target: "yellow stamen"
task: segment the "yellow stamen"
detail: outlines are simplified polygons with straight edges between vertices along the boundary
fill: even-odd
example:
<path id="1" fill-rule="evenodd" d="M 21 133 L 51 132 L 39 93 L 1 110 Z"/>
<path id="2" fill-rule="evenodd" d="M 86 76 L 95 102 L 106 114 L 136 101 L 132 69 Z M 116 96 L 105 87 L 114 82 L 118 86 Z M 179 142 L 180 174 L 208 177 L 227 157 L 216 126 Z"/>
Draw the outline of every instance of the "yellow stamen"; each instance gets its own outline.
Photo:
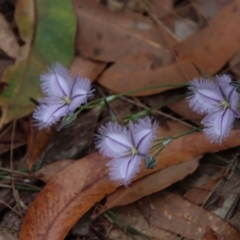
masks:
<path id="1" fill-rule="evenodd" d="M 68 105 L 70 105 L 71 101 L 71 99 L 67 96 L 65 96 L 62 98 L 64 102 Z"/>
<path id="2" fill-rule="evenodd" d="M 225 101 L 223 101 L 219 104 L 225 109 L 230 107 L 230 106 L 229 102 Z"/>
<path id="3" fill-rule="evenodd" d="M 137 155 L 139 153 L 137 149 L 136 148 L 132 148 L 131 151 L 132 156 Z"/>

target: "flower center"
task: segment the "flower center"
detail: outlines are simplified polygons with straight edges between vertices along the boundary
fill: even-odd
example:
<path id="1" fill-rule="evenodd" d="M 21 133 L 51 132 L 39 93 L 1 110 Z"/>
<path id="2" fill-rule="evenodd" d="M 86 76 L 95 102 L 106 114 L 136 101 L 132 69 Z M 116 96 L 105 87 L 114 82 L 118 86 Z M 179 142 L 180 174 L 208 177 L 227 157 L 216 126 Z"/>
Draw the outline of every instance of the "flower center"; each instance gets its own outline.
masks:
<path id="1" fill-rule="evenodd" d="M 131 155 L 133 156 L 139 154 L 138 150 L 137 149 L 133 147 L 130 151 Z"/>
<path id="2" fill-rule="evenodd" d="M 67 96 L 65 96 L 62 98 L 65 104 L 70 105 L 71 101 L 71 99 Z"/>
<path id="3" fill-rule="evenodd" d="M 230 107 L 230 106 L 229 102 L 225 101 L 223 101 L 219 104 L 224 108 L 222 109 L 226 109 Z"/>

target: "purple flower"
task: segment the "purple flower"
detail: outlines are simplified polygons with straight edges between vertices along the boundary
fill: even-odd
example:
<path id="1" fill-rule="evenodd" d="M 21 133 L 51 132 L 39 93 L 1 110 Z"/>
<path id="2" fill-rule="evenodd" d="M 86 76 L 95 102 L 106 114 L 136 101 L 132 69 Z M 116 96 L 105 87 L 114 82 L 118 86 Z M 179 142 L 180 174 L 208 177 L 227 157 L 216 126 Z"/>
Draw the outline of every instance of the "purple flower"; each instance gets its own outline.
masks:
<path id="1" fill-rule="evenodd" d="M 151 146 L 156 136 L 157 124 L 156 122 L 152 123 L 150 117 L 146 117 L 141 119 L 136 123 L 129 122 L 129 128 L 127 129 L 116 123 L 108 122 L 105 126 L 101 126 L 96 137 L 96 146 L 102 154 L 112 159 L 112 160 L 108 162 L 107 166 L 109 166 L 110 171 L 109 175 L 111 180 L 117 182 L 121 185 L 125 185 L 127 187 L 132 180 L 140 170 L 141 159 L 147 157 L 148 150 Z"/>
<path id="2" fill-rule="evenodd" d="M 91 89 L 91 83 L 87 78 L 82 78 L 78 75 L 74 82 L 72 79 L 67 69 L 59 63 L 55 63 L 46 73 L 40 76 L 41 83 L 42 81 L 41 87 L 46 96 L 46 97 L 39 99 L 40 104 L 37 108 L 33 114 L 34 122 L 36 126 L 40 129 L 47 128 L 59 121 L 61 117 L 72 114 L 80 105 L 86 103 L 89 98 L 93 97 L 94 90 Z"/>
<path id="3" fill-rule="evenodd" d="M 216 82 L 206 79 L 194 79 L 191 84 L 189 88 L 193 94 L 187 98 L 190 106 L 194 111 L 200 114 L 205 113 L 208 115 L 200 122 L 204 125 L 204 132 L 208 139 L 212 142 L 222 143 L 223 140 L 228 137 L 233 125 L 234 119 L 240 117 L 240 114 L 237 108 L 238 106 L 238 94 L 234 86 L 230 85 L 231 80 L 228 75 L 223 75 L 219 76 L 216 76 Z"/>

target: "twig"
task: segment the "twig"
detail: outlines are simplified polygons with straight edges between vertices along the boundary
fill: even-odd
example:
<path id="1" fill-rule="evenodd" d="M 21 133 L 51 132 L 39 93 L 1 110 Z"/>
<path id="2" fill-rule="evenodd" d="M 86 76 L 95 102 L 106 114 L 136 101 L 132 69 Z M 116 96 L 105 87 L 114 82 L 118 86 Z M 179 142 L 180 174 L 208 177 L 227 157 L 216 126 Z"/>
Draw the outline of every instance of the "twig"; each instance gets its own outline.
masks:
<path id="1" fill-rule="evenodd" d="M 192 128 L 196 126 L 194 126 L 192 125 L 175 117 L 165 113 L 159 110 L 153 110 L 152 112 L 156 114 L 158 114 L 170 119 L 171 119 L 180 123 L 184 125 Z M 150 108 L 148 107 L 142 103 L 137 103 L 131 99 L 126 97 L 120 97 L 123 99 L 128 102 L 133 104 L 144 109 L 148 110 Z"/>

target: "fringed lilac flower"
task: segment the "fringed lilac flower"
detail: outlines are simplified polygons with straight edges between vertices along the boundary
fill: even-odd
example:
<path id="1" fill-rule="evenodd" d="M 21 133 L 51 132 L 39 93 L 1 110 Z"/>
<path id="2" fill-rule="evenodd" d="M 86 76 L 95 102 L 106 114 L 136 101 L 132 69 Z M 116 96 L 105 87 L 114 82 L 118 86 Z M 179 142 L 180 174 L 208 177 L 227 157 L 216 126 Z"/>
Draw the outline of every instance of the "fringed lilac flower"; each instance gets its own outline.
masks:
<path id="1" fill-rule="evenodd" d="M 212 142 L 216 142 L 221 144 L 224 139 L 228 137 L 233 125 L 234 119 L 240 117 L 240 113 L 239 113 L 237 108 L 238 104 L 238 94 L 234 86 L 230 85 L 231 80 L 228 75 L 223 75 L 219 76 L 216 76 L 216 82 L 206 79 L 194 79 L 191 84 L 189 88 L 193 94 L 187 98 L 190 106 L 194 111 L 200 114 L 205 113 L 208 115 L 200 122 L 204 125 L 204 132 L 208 139 Z"/>
<path id="2" fill-rule="evenodd" d="M 40 129 L 47 128 L 59 121 L 61 117 L 72 114 L 80 105 L 86 103 L 89 98 L 93 97 L 94 90 L 91 89 L 91 83 L 87 78 L 82 78 L 78 75 L 74 82 L 70 75 L 69 71 L 59 63 L 55 63 L 46 73 L 40 76 L 41 83 L 42 81 L 41 87 L 46 96 L 46 97 L 39 99 L 40 104 L 33 114 L 34 121 L 36 126 Z"/>
<path id="3" fill-rule="evenodd" d="M 146 117 L 133 124 L 131 121 L 129 124 L 129 129 L 125 128 L 118 124 L 113 122 L 108 122 L 105 126 L 101 126 L 96 137 L 96 146 L 102 154 L 112 159 L 107 164 L 110 171 L 109 175 L 111 180 L 127 187 L 139 171 L 140 169 L 141 159 L 148 157 L 148 151 L 152 144 L 156 136 L 157 125 L 156 122 L 152 123 L 150 117 Z"/>

